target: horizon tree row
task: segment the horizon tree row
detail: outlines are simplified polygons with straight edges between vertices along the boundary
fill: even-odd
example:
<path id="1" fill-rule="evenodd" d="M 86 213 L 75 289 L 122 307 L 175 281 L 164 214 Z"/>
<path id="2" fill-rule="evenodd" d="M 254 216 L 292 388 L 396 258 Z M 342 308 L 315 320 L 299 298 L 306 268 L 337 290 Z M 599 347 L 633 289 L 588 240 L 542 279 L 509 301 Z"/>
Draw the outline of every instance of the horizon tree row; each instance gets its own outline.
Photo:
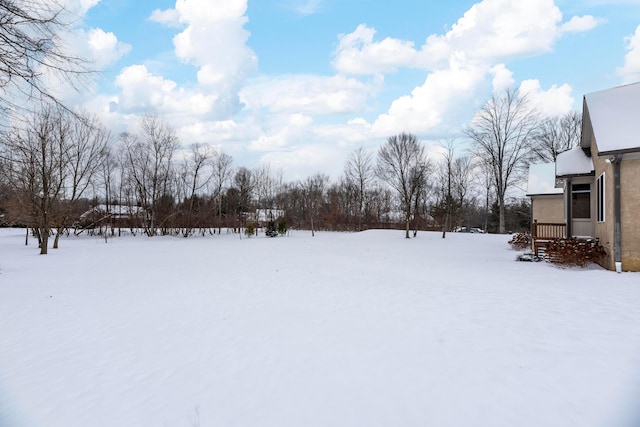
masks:
<path id="1" fill-rule="evenodd" d="M 476 116 L 470 128 L 464 130 L 473 144 L 472 149 L 457 155 L 453 141 L 430 153 L 414 134 L 404 133 L 391 136 L 374 154 L 358 147 L 346 160 L 343 175 L 335 182 L 321 172 L 295 182 L 283 182 L 282 171 L 272 171 L 268 163 L 252 169 L 232 166 L 232 157 L 205 144 L 194 144 L 183 150 L 174 131 L 159 115 L 151 114 L 141 118 L 140 134 L 123 133 L 115 139 L 96 118 L 85 113 L 73 113 L 54 103 L 47 103 L 2 133 L 0 182 L 3 192 L 0 203 L 5 223 L 25 226 L 33 230 L 43 254 L 47 253 L 49 236 L 55 236 L 53 247 L 57 249 L 60 236 L 71 231 L 78 233 L 87 228 L 105 234 L 126 227 L 149 236 L 164 234 L 188 236 L 197 233 L 222 233 L 222 228 L 238 232 L 250 222 L 257 222 L 256 211 L 260 209 L 283 213 L 292 228 L 308 228 L 314 236 L 316 230 L 361 230 L 374 227 L 403 228 L 407 238 L 421 229 L 450 231 L 460 226 L 490 228 L 492 211 L 497 206 L 497 232 L 506 232 L 509 189 L 521 182 L 528 163 L 535 159 L 551 160 L 564 148 L 577 145 L 576 114 L 555 119 L 540 120 L 540 114 L 528 107 L 527 98 L 508 91 L 501 97 L 493 96 Z M 141 208 L 125 215 L 123 206 Z M 93 208 L 93 215 L 83 215 Z"/>

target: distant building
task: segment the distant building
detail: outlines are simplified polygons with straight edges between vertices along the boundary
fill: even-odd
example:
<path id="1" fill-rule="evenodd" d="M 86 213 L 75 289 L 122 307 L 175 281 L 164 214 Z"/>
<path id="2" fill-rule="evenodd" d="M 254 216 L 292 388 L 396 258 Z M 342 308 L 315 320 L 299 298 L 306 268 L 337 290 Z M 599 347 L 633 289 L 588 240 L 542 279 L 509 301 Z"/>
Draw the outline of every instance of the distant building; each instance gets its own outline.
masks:
<path id="1" fill-rule="evenodd" d="M 101 204 L 93 207 L 89 210 L 80 215 L 80 226 L 87 227 L 98 226 L 106 222 L 115 226 L 131 226 L 129 225 L 139 226 L 142 222 L 146 220 L 145 210 L 141 207 L 128 205 L 109 205 Z"/>
<path id="2" fill-rule="evenodd" d="M 255 217 L 253 219 L 257 222 L 259 227 L 265 226 L 269 221 L 274 221 L 280 218 L 285 216 L 285 211 L 276 209 L 257 209 L 255 213 Z"/>

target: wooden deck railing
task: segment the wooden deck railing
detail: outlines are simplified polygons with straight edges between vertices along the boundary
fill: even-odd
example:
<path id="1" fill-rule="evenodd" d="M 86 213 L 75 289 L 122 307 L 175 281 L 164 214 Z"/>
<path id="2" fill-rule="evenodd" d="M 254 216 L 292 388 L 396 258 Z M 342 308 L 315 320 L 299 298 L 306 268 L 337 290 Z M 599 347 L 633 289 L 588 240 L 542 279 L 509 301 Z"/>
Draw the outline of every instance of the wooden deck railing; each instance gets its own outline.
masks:
<path id="1" fill-rule="evenodd" d="M 535 220 L 533 221 L 531 234 L 532 236 L 533 251 L 538 256 L 539 248 L 546 247 L 547 243 L 554 239 L 566 237 L 566 223 L 539 223 Z"/>

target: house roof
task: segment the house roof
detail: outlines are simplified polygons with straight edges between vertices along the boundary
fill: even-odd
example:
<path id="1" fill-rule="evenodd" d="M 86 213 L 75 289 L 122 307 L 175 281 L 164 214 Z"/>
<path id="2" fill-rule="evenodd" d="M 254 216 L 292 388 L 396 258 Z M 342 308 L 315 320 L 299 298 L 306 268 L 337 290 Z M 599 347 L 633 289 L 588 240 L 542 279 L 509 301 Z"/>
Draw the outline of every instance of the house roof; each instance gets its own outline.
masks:
<path id="1" fill-rule="evenodd" d="M 571 149 L 558 154 L 556 159 L 555 168 L 555 175 L 558 177 L 566 177 L 592 175 L 594 172 L 594 168 L 592 158 L 586 154 L 582 147 L 575 147 Z"/>
<path id="2" fill-rule="evenodd" d="M 592 137 L 595 136 L 598 149 L 598 155 L 640 151 L 640 118 L 640 83 L 634 83 L 588 94 L 584 96 L 583 107 L 583 128 L 581 145 L 585 148 L 590 147 Z"/>
<path id="3" fill-rule="evenodd" d="M 143 212 L 143 208 L 137 206 L 121 205 L 109 205 L 108 210 L 112 215 L 119 216 L 138 215 Z M 104 215 L 107 211 L 107 205 L 103 204 L 100 204 L 95 206 L 89 210 L 80 215 L 80 219 L 84 219 L 91 215 L 96 214 Z"/>
<path id="4" fill-rule="evenodd" d="M 555 187 L 555 163 L 545 163 L 543 164 L 530 164 L 529 169 L 527 191 L 527 196 L 545 195 L 562 194 L 564 189 Z"/>

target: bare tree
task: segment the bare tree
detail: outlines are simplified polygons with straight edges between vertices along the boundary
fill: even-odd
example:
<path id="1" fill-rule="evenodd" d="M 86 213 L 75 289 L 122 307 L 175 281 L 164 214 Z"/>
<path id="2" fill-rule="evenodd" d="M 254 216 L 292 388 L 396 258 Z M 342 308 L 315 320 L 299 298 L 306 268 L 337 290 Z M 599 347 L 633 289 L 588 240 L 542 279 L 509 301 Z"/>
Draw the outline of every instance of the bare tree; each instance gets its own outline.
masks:
<path id="1" fill-rule="evenodd" d="M 484 230 L 488 231 L 490 206 L 490 202 L 495 193 L 494 188 L 494 182 L 492 169 L 484 162 L 480 162 L 478 166 L 481 172 L 475 177 L 479 185 L 483 188 L 484 192 Z"/>
<path id="2" fill-rule="evenodd" d="M 427 210 L 427 204 L 429 196 L 429 191 L 431 184 L 428 179 L 428 177 L 432 170 L 431 162 L 424 157 L 424 161 L 416 166 L 413 171 L 413 183 L 415 187 L 413 214 L 414 226 L 413 237 L 417 236 L 421 214 L 426 216 Z"/>
<path id="3" fill-rule="evenodd" d="M 196 143 L 191 146 L 191 150 L 189 154 L 183 161 L 180 176 L 180 184 L 184 188 L 186 208 L 186 218 L 183 219 L 183 228 L 182 233 L 184 237 L 189 237 L 193 231 L 193 218 L 196 207 L 198 193 L 204 189 L 213 178 L 213 172 L 210 168 L 215 155 L 215 153 L 210 146 Z"/>
<path id="4" fill-rule="evenodd" d="M 252 194 L 255 189 L 254 184 L 254 180 L 252 172 L 248 169 L 244 167 L 240 167 L 236 172 L 233 179 L 235 187 L 238 192 L 237 204 L 236 204 L 235 209 L 240 221 L 240 226 L 242 227 L 246 226 L 245 221 L 246 215 L 250 208 L 252 200 Z M 242 236 L 242 230 L 240 230 L 240 236 Z"/>
<path id="5" fill-rule="evenodd" d="M 278 170 L 274 172 L 271 169 L 270 164 L 264 163 L 253 170 L 252 174 L 254 178 L 255 196 L 256 194 L 257 203 L 259 208 L 274 208 L 276 203 L 276 196 L 282 185 L 282 171 Z"/>
<path id="6" fill-rule="evenodd" d="M 57 228 L 54 249 L 58 244 L 58 238 L 69 225 L 75 214 L 75 205 L 89 187 L 101 161 L 101 156 L 109 136 L 95 119 L 85 118 L 70 114 L 56 104 L 45 104 L 39 112 L 35 112 L 8 133 L 4 141 L 2 157 L 3 161 L 2 173 L 14 192 L 22 216 L 30 227 L 35 230 L 39 240 L 40 254 L 47 254 L 49 238 L 53 229 Z"/>
<path id="7" fill-rule="evenodd" d="M 143 118 L 142 123 L 142 139 L 126 134 L 121 135 L 125 156 L 125 166 L 127 173 L 127 177 L 136 193 L 138 202 L 144 210 L 147 218 L 142 225 L 146 235 L 151 236 L 156 235 L 158 223 L 158 211 L 160 207 L 162 198 L 170 195 L 169 190 L 172 171 L 172 161 L 173 155 L 178 145 L 178 140 L 172 128 L 166 124 L 157 115 L 150 115 Z"/>
<path id="8" fill-rule="evenodd" d="M 329 182 L 329 178 L 326 174 L 318 173 L 309 177 L 300 184 L 302 191 L 305 209 L 309 219 L 312 236 L 315 236 L 315 219 L 322 206 L 327 186 Z"/>
<path id="9" fill-rule="evenodd" d="M 109 143 L 104 148 L 98 170 L 97 175 L 97 179 L 93 181 L 94 190 L 94 194 L 102 196 L 105 202 L 105 218 L 99 222 L 100 227 L 105 226 L 103 235 L 106 241 L 108 238 L 108 229 L 110 229 L 111 235 L 114 236 L 114 223 L 112 215 L 112 208 L 116 200 L 119 206 L 120 201 L 117 195 L 116 184 L 117 186 L 117 179 L 116 175 L 119 165 L 115 152 Z M 82 231 L 75 231 L 78 233 Z"/>
<path id="10" fill-rule="evenodd" d="M 470 194 L 472 188 L 474 177 L 473 173 L 475 166 L 472 160 L 469 156 L 455 157 L 453 168 L 453 195 L 459 208 L 459 216 L 456 220 L 457 225 L 462 225 L 464 222 L 467 226 L 471 225 L 463 220 L 467 217 L 469 209 L 473 203 L 474 197 Z"/>
<path id="11" fill-rule="evenodd" d="M 540 131 L 532 148 L 534 158 L 546 162 L 556 162 L 557 154 L 577 146 L 580 144 L 582 121 L 582 117 L 580 113 L 576 111 L 572 111 L 562 115 L 549 118 L 542 121 Z"/>
<path id="12" fill-rule="evenodd" d="M 54 76 L 70 83 L 76 88 L 80 77 L 88 73 L 86 60 L 68 53 L 60 35 L 71 25 L 65 16 L 69 16 L 60 2 L 54 0 L 46 1 L 0 0 L 0 110 L 26 110 L 22 97 L 53 103 L 61 108 L 62 104 L 47 84 L 45 75 Z"/>
<path id="13" fill-rule="evenodd" d="M 347 182 L 355 187 L 357 200 L 357 230 L 362 231 L 362 222 L 364 211 L 365 196 L 369 188 L 375 177 L 375 169 L 371 153 L 367 152 L 361 147 L 350 154 L 345 167 L 345 175 Z"/>
<path id="14" fill-rule="evenodd" d="M 505 233 L 505 197 L 508 190 L 522 178 L 524 169 L 530 156 L 532 145 L 539 129 L 540 117 L 537 111 L 531 107 L 526 95 L 519 96 L 515 89 L 508 89 L 499 95 L 495 94 L 483 105 L 474 118 L 470 127 L 464 130 L 475 146 L 478 155 L 491 173 L 499 207 L 499 233 Z"/>
<path id="15" fill-rule="evenodd" d="M 214 196 L 217 200 L 218 216 L 218 235 L 221 231 L 222 215 L 222 203 L 223 191 L 230 179 L 232 171 L 231 165 L 233 160 L 231 156 L 221 152 L 215 157 L 213 165 L 213 176 Z"/>
<path id="16" fill-rule="evenodd" d="M 454 203 L 452 191 L 454 184 L 454 164 L 455 164 L 453 143 L 451 141 L 447 146 L 443 158 L 443 162 L 440 169 L 440 179 L 444 198 L 445 212 L 444 211 L 445 216 L 442 229 L 442 238 L 446 238 L 446 232 L 450 230 L 452 213 L 454 209 L 453 203 Z"/>
<path id="17" fill-rule="evenodd" d="M 62 169 L 61 174 L 64 178 L 61 194 L 63 201 L 60 207 L 56 226 L 57 230 L 54 241 L 53 248 L 58 248 L 59 238 L 79 215 L 76 207 L 79 201 L 93 185 L 97 174 L 102 164 L 105 160 L 105 156 L 107 145 L 110 139 L 110 134 L 101 124 L 97 118 L 86 115 L 77 115 L 69 114 L 66 110 L 62 112 L 57 122 L 60 129 L 59 136 L 67 132 L 66 139 L 62 140 L 63 149 Z"/>
<path id="18" fill-rule="evenodd" d="M 411 134 L 402 133 L 388 138 L 386 144 L 379 149 L 377 167 L 376 171 L 379 178 L 384 181 L 397 191 L 404 211 L 406 230 L 406 238 L 409 238 L 410 223 L 414 209 L 414 202 L 420 193 L 420 189 L 424 186 L 429 165 L 425 157 L 424 147 L 418 140 L 416 136 Z"/>
<path id="19" fill-rule="evenodd" d="M 48 254 L 48 242 L 53 222 L 51 216 L 55 204 L 59 198 L 63 180 L 59 174 L 62 167 L 62 158 L 61 147 L 55 135 L 56 130 L 55 121 L 59 112 L 55 107 L 48 106 L 38 113 L 34 113 L 27 118 L 21 127 L 13 128 L 5 137 L 2 156 L 4 165 L 1 170 L 12 190 L 17 201 L 17 207 L 25 223 L 35 231 L 38 237 L 41 254 Z"/>

